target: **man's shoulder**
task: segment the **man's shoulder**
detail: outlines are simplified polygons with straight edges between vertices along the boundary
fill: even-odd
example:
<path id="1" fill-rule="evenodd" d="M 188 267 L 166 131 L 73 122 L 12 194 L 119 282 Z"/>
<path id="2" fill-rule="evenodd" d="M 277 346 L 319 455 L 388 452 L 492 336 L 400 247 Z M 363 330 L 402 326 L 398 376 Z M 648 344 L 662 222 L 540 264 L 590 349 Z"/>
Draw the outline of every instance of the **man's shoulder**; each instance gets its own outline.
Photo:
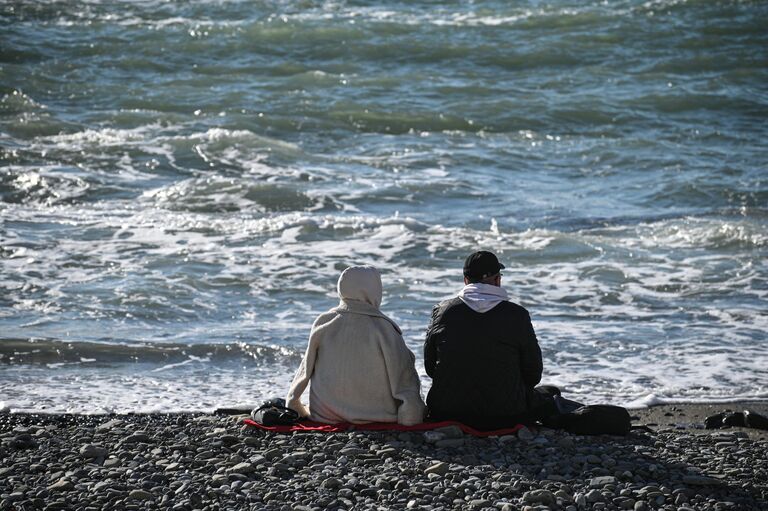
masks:
<path id="1" fill-rule="evenodd" d="M 449 299 L 444 300 L 434 306 L 434 310 L 445 310 L 466 304 L 458 297 L 454 297 Z"/>

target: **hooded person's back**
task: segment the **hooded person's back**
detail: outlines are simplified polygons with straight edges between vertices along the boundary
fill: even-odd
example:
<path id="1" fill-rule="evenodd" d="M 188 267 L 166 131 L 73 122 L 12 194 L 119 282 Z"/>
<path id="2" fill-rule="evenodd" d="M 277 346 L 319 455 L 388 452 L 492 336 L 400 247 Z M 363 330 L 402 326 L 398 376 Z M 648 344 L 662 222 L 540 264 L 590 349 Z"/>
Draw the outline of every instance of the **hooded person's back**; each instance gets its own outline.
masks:
<path id="1" fill-rule="evenodd" d="M 361 423 L 370 422 L 396 422 L 406 425 L 422 422 L 425 407 L 421 397 L 419 380 L 415 368 L 415 356 L 405 345 L 399 327 L 379 310 L 382 297 L 382 286 L 379 271 L 372 267 L 352 267 L 345 270 L 339 278 L 337 289 L 341 300 L 339 306 L 318 317 L 313 325 L 307 349 L 287 396 L 286 401 L 288 406 L 313 420 L 330 423 L 343 422 Z M 309 410 L 302 404 L 300 398 L 310 381 Z"/>

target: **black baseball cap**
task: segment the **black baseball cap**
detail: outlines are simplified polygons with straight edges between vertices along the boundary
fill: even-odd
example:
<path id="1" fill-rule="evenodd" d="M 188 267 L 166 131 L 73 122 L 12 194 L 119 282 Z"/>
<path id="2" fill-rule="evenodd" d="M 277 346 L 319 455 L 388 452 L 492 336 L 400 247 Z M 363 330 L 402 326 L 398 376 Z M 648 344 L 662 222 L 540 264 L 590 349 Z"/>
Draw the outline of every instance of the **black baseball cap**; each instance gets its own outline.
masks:
<path id="1" fill-rule="evenodd" d="M 495 254 L 488 251 L 477 251 L 468 256 L 465 261 L 463 270 L 464 276 L 471 279 L 480 280 L 496 275 L 500 270 L 506 267 L 499 262 Z"/>

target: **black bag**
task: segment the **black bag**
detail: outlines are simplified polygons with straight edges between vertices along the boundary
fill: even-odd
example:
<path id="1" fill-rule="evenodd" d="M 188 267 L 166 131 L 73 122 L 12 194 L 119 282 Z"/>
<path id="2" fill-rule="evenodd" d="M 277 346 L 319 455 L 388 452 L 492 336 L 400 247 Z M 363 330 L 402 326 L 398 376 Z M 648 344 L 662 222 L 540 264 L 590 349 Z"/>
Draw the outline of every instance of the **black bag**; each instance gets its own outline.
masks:
<path id="1" fill-rule="evenodd" d="M 630 415 L 626 409 L 622 407 L 609 405 L 589 405 L 577 409 L 565 416 L 564 423 L 564 429 L 569 432 L 574 434 L 587 435 L 608 434 L 615 435 L 624 435 L 628 434 L 631 428 L 631 419 Z"/>
<path id="2" fill-rule="evenodd" d="M 251 413 L 251 418 L 260 424 L 266 426 L 291 425 L 296 424 L 300 418 L 299 414 L 295 411 L 285 406 L 285 400 L 281 398 L 275 398 L 264 402 L 261 406 L 255 409 Z"/>
<path id="3" fill-rule="evenodd" d="M 623 407 L 608 405 L 587 405 L 549 419 L 546 425 L 567 431 L 572 434 L 585 435 L 598 435 L 602 434 L 619 435 L 627 435 L 631 428 L 631 419 L 627 410 Z"/>

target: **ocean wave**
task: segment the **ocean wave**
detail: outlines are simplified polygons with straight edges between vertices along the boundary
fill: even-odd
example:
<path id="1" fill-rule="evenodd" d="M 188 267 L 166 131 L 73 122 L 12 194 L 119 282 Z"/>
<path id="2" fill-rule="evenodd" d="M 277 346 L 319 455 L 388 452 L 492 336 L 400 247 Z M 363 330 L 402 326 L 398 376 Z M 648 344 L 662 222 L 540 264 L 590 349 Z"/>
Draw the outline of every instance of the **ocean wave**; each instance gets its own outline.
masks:
<path id="1" fill-rule="evenodd" d="M 708 250 L 750 250 L 768 247 L 768 236 L 765 231 L 765 226 L 748 220 L 741 219 L 725 220 L 721 219 L 686 217 L 686 218 L 639 225 L 637 229 L 637 235 L 632 239 L 626 239 L 627 245 L 654 250 L 661 246 L 671 249 L 687 249 L 699 251 Z"/>
<path id="2" fill-rule="evenodd" d="M 10 115 L 31 112 L 37 112 L 46 110 L 46 106 L 36 101 L 31 97 L 20 90 L 14 89 L 11 93 L 3 94 L 0 100 L 0 115 Z"/>
<path id="3" fill-rule="evenodd" d="M 92 187 L 86 178 L 75 173 L 68 175 L 57 172 L 55 168 L 38 167 L 34 172 L 25 167 L 11 166 L 0 171 L 0 203 L 21 204 L 38 203 L 46 205 L 63 204 L 77 202 L 89 194 Z"/>
<path id="4" fill-rule="evenodd" d="M 269 345 L 240 342 L 235 342 L 216 344 L 185 344 L 156 342 L 146 343 L 69 341 L 35 338 L 24 339 L 14 338 L 0 338 L 0 364 L 11 366 L 24 365 L 44 366 L 54 369 L 71 366 L 96 367 L 106 367 L 125 364 L 147 364 L 155 366 L 154 371 L 170 369 L 195 362 L 207 364 L 213 367 L 229 363 L 265 366 L 293 366 L 299 362 L 302 352 L 290 346 Z"/>
<path id="5" fill-rule="evenodd" d="M 187 211 L 199 213 L 233 212 L 255 210 L 263 212 L 302 211 L 322 207 L 322 201 L 314 200 L 306 194 L 287 185 L 282 186 L 268 183 L 261 183 L 240 179 L 236 180 L 219 177 L 209 177 L 182 181 L 171 186 L 145 192 L 142 197 L 151 199 L 157 206 L 177 211 Z"/>

